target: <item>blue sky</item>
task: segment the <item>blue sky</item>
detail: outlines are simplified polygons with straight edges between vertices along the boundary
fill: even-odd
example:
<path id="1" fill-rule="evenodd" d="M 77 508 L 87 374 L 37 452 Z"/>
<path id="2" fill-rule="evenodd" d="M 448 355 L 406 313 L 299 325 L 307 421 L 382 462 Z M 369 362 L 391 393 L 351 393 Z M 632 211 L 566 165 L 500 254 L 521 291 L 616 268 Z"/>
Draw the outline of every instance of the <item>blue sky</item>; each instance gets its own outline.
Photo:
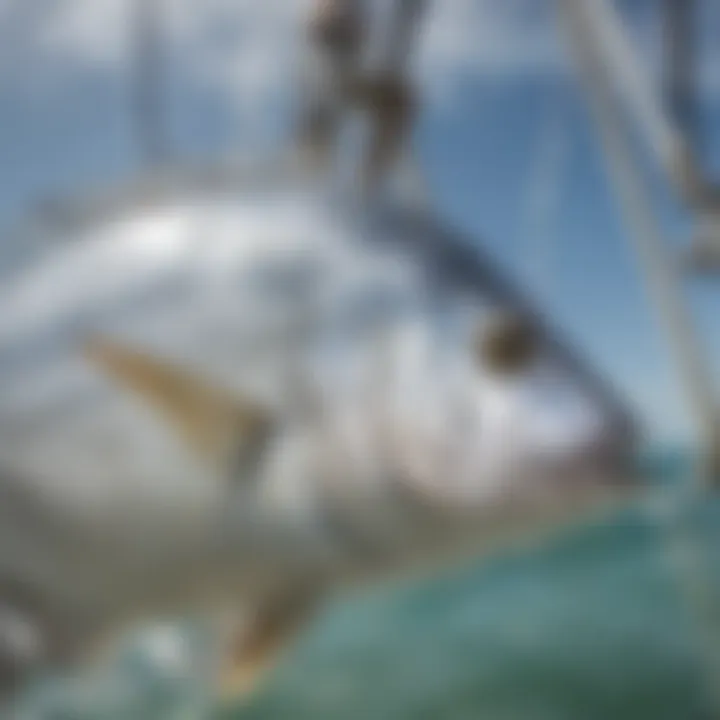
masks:
<path id="1" fill-rule="evenodd" d="M 534 281 L 532 287 L 554 319 L 630 397 L 654 431 L 666 438 L 686 435 L 687 419 L 663 342 L 649 311 L 631 248 L 607 182 L 592 126 L 568 67 L 548 4 L 542 0 L 436 0 L 415 68 L 427 103 L 415 139 L 439 212 L 480 239 L 511 270 Z M 0 228 L 11 228 L 41 198 L 83 190 L 129 177 L 138 169 L 128 107 L 128 0 L 4 0 L 0 14 Z M 175 150 L 186 155 L 220 154 L 228 149 L 272 148 L 285 129 L 297 57 L 297 28 L 305 0 L 171 0 L 167 23 L 165 103 Z M 652 69 L 658 46 L 659 28 L 650 0 L 622 3 L 640 50 Z M 720 290 L 706 283 L 692 294 L 717 368 L 720 364 Z M 650 167 L 648 175 L 664 226 L 673 237 L 682 238 L 689 228 L 687 219 Z M 709 117 L 713 118 L 720 76 L 714 54 L 708 50 L 702 68 Z M 708 33 L 720 29 L 720 11 L 703 23 Z M 720 143 L 709 139 L 712 157 L 720 156 Z M 542 271 L 528 269 L 544 256 Z"/>
<path id="2" fill-rule="evenodd" d="M 434 187 L 444 209 L 464 227 L 472 231 L 509 268 L 530 278 L 530 288 L 556 323 L 564 329 L 630 397 L 655 431 L 666 437 L 686 436 L 688 429 L 676 378 L 667 358 L 666 347 L 649 308 L 633 250 L 606 179 L 605 168 L 587 112 L 576 89 L 548 79 L 526 78 L 509 84 L 475 86 L 446 114 L 428 118 L 421 132 L 427 135 L 424 148 L 429 157 Z M 718 289 L 707 286 L 692 294 L 716 362 L 720 355 L 720 318 L 717 314 Z M 687 219 L 656 182 L 654 188 L 665 227 L 680 238 L 688 229 Z M 564 143 L 560 166 L 537 167 L 550 122 L 559 123 Z M 530 213 L 536 183 L 557 184 L 544 216 Z M 541 277 L 527 270 L 544 249 L 548 258 Z"/>

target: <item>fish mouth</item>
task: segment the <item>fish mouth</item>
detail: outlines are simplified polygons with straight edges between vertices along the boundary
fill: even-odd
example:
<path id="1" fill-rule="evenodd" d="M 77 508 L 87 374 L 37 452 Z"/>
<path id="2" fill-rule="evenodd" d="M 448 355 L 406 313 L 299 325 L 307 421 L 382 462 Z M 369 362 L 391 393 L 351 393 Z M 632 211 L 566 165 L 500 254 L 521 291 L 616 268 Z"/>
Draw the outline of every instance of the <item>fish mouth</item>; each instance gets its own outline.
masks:
<path id="1" fill-rule="evenodd" d="M 537 467 L 527 470 L 528 475 L 514 485 L 511 500 L 530 513 L 536 512 L 560 521 L 577 519 L 581 521 L 589 516 L 602 515 L 627 508 L 641 499 L 647 486 L 646 479 L 632 456 L 624 455 L 583 456 L 541 469 Z"/>
<path id="2" fill-rule="evenodd" d="M 631 463 L 612 467 L 580 469 L 566 477 L 558 478 L 555 489 L 559 493 L 566 493 L 567 510 L 577 510 L 580 517 L 588 513 L 593 514 L 617 511 L 630 507 L 641 499 L 647 486 L 646 479 L 641 471 Z"/>
<path id="3" fill-rule="evenodd" d="M 513 508 L 510 513 L 519 527 L 526 523 L 526 527 L 522 535 L 537 539 L 596 523 L 612 522 L 617 514 L 639 507 L 645 495 L 646 484 L 640 472 L 630 468 L 615 468 L 611 470 L 578 472 L 567 476 L 555 476 L 551 482 L 536 488 L 536 492 Z"/>

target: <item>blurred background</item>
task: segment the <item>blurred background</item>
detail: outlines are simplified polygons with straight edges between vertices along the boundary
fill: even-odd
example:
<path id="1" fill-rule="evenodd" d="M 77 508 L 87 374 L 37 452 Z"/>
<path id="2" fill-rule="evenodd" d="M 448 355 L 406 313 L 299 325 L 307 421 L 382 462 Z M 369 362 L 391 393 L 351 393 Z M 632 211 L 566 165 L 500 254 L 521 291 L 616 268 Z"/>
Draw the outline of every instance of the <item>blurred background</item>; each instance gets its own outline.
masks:
<path id="1" fill-rule="evenodd" d="M 719 718 L 720 635 L 713 589 L 720 517 L 713 501 L 704 498 L 691 512 L 692 548 L 701 551 L 702 608 L 686 598 L 697 590 L 686 569 L 698 560 L 682 558 L 669 538 L 667 510 L 629 511 L 615 522 L 581 529 L 541 546 L 411 588 L 375 592 L 337 609 L 306 636 L 258 700 L 227 715 L 236 718 L 489 719 Z M 433 211 L 465 231 L 526 288 L 536 303 L 621 391 L 648 430 L 644 461 L 655 483 L 681 484 L 692 477 L 696 430 L 632 245 L 633 224 L 625 225 L 601 143 L 561 22 L 562 4 L 546 0 L 437 0 L 429 3 L 410 65 L 422 98 L 413 142 Z M 155 162 L 172 164 L 235 157 L 260 161 L 277 153 L 292 135 L 308 1 L 289 0 L 0 0 L 0 277 L 7 279 L 29 251 L 15 228 L 63 199 L 130 182 Z M 651 92 L 697 150 L 703 178 L 720 177 L 720 1 L 693 2 L 692 98 L 678 101 L 672 61 L 673 0 L 624 0 L 613 3 Z M 194 717 L 208 707 L 201 681 L 194 676 L 188 648 L 196 641 L 191 633 L 160 639 L 158 663 L 133 648 L 110 674 L 94 681 L 103 702 L 59 703 L 38 696 L 29 702 L 28 717 L 85 718 Z M 658 144 L 643 145 L 651 123 L 636 129 L 637 160 L 660 231 L 678 258 L 698 230 L 698 214 L 652 155 Z M 720 376 L 720 301 L 716 275 L 701 275 L 686 291 L 711 378 Z M 150 151 L 137 122 L 147 103 L 160 130 Z M 150 17 L 157 31 L 151 65 L 143 64 L 143 28 Z"/>

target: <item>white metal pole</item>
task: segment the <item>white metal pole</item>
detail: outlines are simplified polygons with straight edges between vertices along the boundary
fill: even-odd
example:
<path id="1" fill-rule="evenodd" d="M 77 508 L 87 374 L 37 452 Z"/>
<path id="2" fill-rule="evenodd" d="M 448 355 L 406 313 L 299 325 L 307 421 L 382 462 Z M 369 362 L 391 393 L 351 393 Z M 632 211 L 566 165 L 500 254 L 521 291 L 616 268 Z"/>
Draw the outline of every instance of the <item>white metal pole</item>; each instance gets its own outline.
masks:
<path id="1" fill-rule="evenodd" d="M 625 106 L 633 115 L 654 157 L 682 198 L 695 208 L 703 208 L 712 202 L 712 190 L 708 188 L 696 163 L 691 146 L 673 120 L 664 110 L 659 94 L 641 64 L 622 21 L 612 3 L 601 0 L 590 2 L 579 0 L 577 12 L 583 16 L 582 25 L 593 30 L 584 34 L 592 43 L 597 59 L 607 71 L 608 79 L 622 98 Z"/>
<path id="2" fill-rule="evenodd" d="M 718 404 L 710 370 L 705 361 L 692 320 L 682 297 L 681 281 L 676 266 L 669 258 L 667 247 L 645 191 L 639 170 L 633 160 L 635 149 L 630 141 L 621 111 L 614 97 L 610 75 L 615 75 L 619 68 L 605 63 L 607 53 L 600 47 L 606 37 L 598 32 L 597 19 L 600 0 L 559 0 L 574 51 L 585 82 L 604 145 L 610 174 L 623 208 L 646 280 L 649 293 L 667 337 L 668 344 L 685 390 L 689 409 L 703 445 L 706 465 L 701 475 L 703 482 L 717 481 L 720 470 L 718 440 Z"/>
<path id="3" fill-rule="evenodd" d="M 134 54 L 133 60 L 134 70 L 134 120 L 137 146 L 142 161 L 151 166 L 166 160 L 168 151 L 160 104 L 161 96 L 161 77 L 160 26 L 161 0 L 133 0 L 133 19 L 132 26 Z"/>
<path id="4" fill-rule="evenodd" d="M 597 29 L 587 8 L 599 5 L 601 0 L 558 0 L 601 134 L 611 176 L 621 203 L 645 273 L 651 298 L 656 306 L 687 393 L 688 401 L 706 448 L 706 457 L 715 461 L 716 467 L 706 466 L 698 475 L 699 481 L 688 489 L 704 490 L 708 480 L 717 480 L 717 407 L 708 369 L 704 363 L 696 337 L 681 297 L 680 282 L 670 262 L 637 165 L 633 161 L 633 147 L 611 89 L 607 73 L 613 71 L 604 65 L 597 46 L 601 41 L 593 31 Z M 718 681 L 720 674 L 720 636 L 715 609 L 717 599 L 712 579 L 712 569 L 701 527 L 697 527 L 687 505 L 679 506 L 669 537 L 672 559 L 677 562 L 682 586 L 690 608 L 697 617 L 699 642 L 703 652 L 706 688 L 716 711 L 720 704 Z"/>

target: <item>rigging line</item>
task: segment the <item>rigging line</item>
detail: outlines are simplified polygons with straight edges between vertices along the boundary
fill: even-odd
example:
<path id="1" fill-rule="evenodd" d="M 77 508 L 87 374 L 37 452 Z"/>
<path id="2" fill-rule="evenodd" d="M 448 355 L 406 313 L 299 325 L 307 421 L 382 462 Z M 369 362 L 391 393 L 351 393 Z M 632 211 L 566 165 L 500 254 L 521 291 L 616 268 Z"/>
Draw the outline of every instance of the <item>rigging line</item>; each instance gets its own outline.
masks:
<path id="1" fill-rule="evenodd" d="M 408 65 L 412 54 L 418 43 L 422 24 L 427 21 L 431 4 L 430 0 L 399 0 L 399 7 L 393 29 L 387 61 L 389 70 L 401 73 L 407 80 L 409 73 Z M 431 203 L 431 196 L 429 184 L 417 151 L 413 146 L 412 127 L 411 127 L 401 149 L 397 164 L 400 186 L 414 205 L 425 211 L 429 210 Z"/>
<path id="2" fill-rule="evenodd" d="M 133 110 L 136 140 L 139 155 L 142 161 L 148 165 L 157 165 L 167 159 L 168 151 L 161 108 L 161 61 L 160 36 L 161 0 L 133 0 L 132 13 L 134 84 Z"/>
<path id="3" fill-rule="evenodd" d="M 353 175 L 359 167 L 362 190 L 374 192 L 389 175 L 404 169 L 406 177 L 413 177 L 411 195 L 416 202 L 423 193 L 419 170 L 403 158 L 416 114 L 415 97 L 409 82 L 407 67 L 428 0 L 400 0 L 382 7 L 390 12 L 386 23 L 378 23 L 371 10 L 369 1 L 327 0 L 317 4 L 312 21 L 311 47 L 307 50 L 314 55 L 316 62 L 309 103 L 302 114 L 299 129 L 301 153 L 309 158 L 311 167 L 328 168 L 328 163 L 337 153 L 338 124 L 344 124 L 356 109 L 362 112 L 363 126 L 361 146 L 358 159 L 353 158 Z M 374 27 L 365 27 L 372 19 Z"/>
<path id="4" fill-rule="evenodd" d="M 593 29 L 595 51 L 612 76 L 615 91 L 620 95 L 642 131 L 642 136 L 660 167 L 674 189 L 690 207 L 698 209 L 712 207 L 720 201 L 720 193 L 705 181 L 699 168 L 691 146 L 673 118 L 667 117 L 653 85 L 639 62 L 631 42 L 615 9 L 604 1 L 583 4 L 582 10 Z"/>
<path id="5" fill-rule="evenodd" d="M 675 266 L 668 258 L 662 234 L 632 160 L 634 149 L 623 128 L 623 120 L 610 87 L 608 72 L 598 51 L 600 39 L 594 35 L 593 16 L 587 11 L 591 5 L 596 11 L 600 3 L 596 0 L 560 0 L 573 49 L 586 85 L 605 151 L 609 173 L 625 215 L 640 263 L 645 275 L 649 297 L 656 311 L 686 394 L 688 408 L 709 461 L 713 462 L 718 434 L 718 406 L 710 370 L 705 361 L 690 315 L 682 297 L 680 280 Z M 714 481 L 703 472 L 702 484 Z"/>
<path id="6" fill-rule="evenodd" d="M 360 71 L 357 85 L 359 105 L 364 109 L 365 119 L 371 119 L 365 135 L 362 157 L 361 185 L 364 191 L 374 192 L 390 175 L 404 181 L 403 186 L 412 201 L 422 206 L 427 203 L 426 187 L 416 156 L 408 157 L 412 132 L 417 116 L 417 98 L 410 78 L 409 65 L 429 3 L 429 0 L 397 0 L 383 6 L 386 15 L 374 13 L 374 28 L 365 42 L 363 67 Z"/>
<path id="7" fill-rule="evenodd" d="M 526 275 L 542 301 L 550 303 L 557 257 L 556 249 L 558 212 L 562 199 L 570 149 L 567 128 L 563 111 L 553 97 L 539 138 L 537 156 L 531 161 L 524 219 L 524 256 L 521 260 Z"/>
<path id="8" fill-rule="evenodd" d="M 667 42 L 667 55 L 665 69 L 665 82 L 671 111 L 675 117 L 675 121 L 684 132 L 691 142 L 698 140 L 697 89 L 695 80 L 697 71 L 697 35 L 696 31 L 697 13 L 697 0 L 665 0 L 665 34 Z"/>

